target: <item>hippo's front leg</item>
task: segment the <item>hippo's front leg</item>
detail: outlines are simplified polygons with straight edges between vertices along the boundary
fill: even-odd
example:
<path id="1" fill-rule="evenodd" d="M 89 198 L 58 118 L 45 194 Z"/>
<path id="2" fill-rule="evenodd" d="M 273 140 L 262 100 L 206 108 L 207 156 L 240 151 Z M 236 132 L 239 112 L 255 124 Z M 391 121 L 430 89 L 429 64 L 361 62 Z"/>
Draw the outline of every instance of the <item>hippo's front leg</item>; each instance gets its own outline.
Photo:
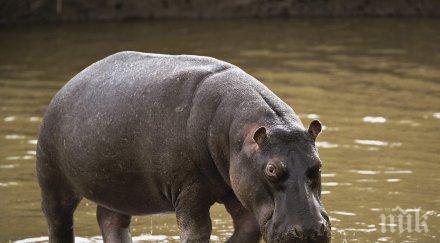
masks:
<path id="1" fill-rule="evenodd" d="M 104 243 L 110 242 L 113 243 L 131 243 L 132 241 L 129 227 L 131 219 L 131 216 L 118 213 L 110 210 L 99 205 L 98 204 L 97 211 L 97 217 L 98 221 L 101 231 Z"/>
<path id="2" fill-rule="evenodd" d="M 180 230 L 180 238 L 181 242 L 209 242 L 212 229 L 211 221 L 209 211 L 210 207 L 213 203 L 209 196 L 209 193 L 201 187 L 193 184 L 193 185 L 186 188 L 179 194 L 175 207 L 177 222 L 177 224 Z"/>
<path id="3" fill-rule="evenodd" d="M 224 202 L 226 210 L 230 213 L 233 220 L 234 232 L 232 236 L 228 239 L 227 243 L 239 243 L 243 242 L 252 243 L 257 243 L 261 240 L 261 235 L 259 226 L 253 214 L 242 205 L 238 200 L 235 195 L 230 195 Z"/>

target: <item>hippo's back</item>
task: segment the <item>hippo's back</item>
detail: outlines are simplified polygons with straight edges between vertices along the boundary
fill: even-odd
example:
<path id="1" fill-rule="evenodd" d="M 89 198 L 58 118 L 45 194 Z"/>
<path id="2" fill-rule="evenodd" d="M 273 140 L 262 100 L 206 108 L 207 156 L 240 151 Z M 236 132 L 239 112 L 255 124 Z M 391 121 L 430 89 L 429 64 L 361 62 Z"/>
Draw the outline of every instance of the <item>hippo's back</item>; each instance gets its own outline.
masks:
<path id="1" fill-rule="evenodd" d="M 124 136 L 135 135 L 137 128 L 143 131 L 150 130 L 160 133 L 159 129 L 164 128 L 168 131 L 179 128 L 188 119 L 192 99 L 197 88 L 208 76 L 236 66 L 208 57 L 181 55 L 177 56 L 132 52 L 120 52 L 105 58 L 91 65 L 74 77 L 56 94 L 48 108 L 41 131 L 42 135 L 49 130 L 53 139 L 59 143 L 59 139 L 65 139 L 77 135 L 84 136 L 95 135 L 94 141 L 102 135 L 107 139 L 120 133 Z M 86 139 L 78 139 L 78 143 Z M 64 145 L 68 141 L 63 141 Z"/>
<path id="2" fill-rule="evenodd" d="M 82 99 L 94 96 L 108 98 L 120 98 L 129 96 L 136 97 L 149 94 L 161 94 L 166 100 L 172 95 L 174 97 L 191 95 L 196 87 L 203 79 L 212 74 L 235 66 L 217 59 L 209 57 L 186 55 L 171 55 L 153 54 L 127 51 L 114 54 L 99 61 L 89 66 L 69 81 L 60 91 L 54 99 L 55 103 L 70 98 L 74 99 L 82 95 Z"/>

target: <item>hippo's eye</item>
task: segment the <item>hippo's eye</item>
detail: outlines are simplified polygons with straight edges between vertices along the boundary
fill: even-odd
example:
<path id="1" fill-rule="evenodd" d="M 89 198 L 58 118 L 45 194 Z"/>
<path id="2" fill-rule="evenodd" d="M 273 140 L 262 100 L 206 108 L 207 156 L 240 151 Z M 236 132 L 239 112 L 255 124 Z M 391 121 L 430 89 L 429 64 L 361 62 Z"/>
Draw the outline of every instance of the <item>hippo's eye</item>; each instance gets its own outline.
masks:
<path id="1" fill-rule="evenodd" d="M 282 163 L 277 163 L 269 162 L 266 166 L 265 170 L 265 174 L 268 179 L 273 182 L 278 180 L 282 178 L 285 172 L 285 169 Z"/>
<path id="2" fill-rule="evenodd" d="M 321 163 L 318 164 L 312 167 L 307 171 L 307 175 L 310 180 L 312 187 L 314 187 L 319 183 L 321 171 Z"/>
<path id="3" fill-rule="evenodd" d="M 315 178 L 319 177 L 321 170 L 320 166 L 319 168 L 315 168 L 311 169 L 308 173 L 308 177 L 312 179 L 316 179 Z"/>
<path id="4" fill-rule="evenodd" d="M 276 174 L 276 169 L 275 165 L 272 164 L 268 164 L 266 168 L 267 174 L 271 176 L 275 176 Z"/>

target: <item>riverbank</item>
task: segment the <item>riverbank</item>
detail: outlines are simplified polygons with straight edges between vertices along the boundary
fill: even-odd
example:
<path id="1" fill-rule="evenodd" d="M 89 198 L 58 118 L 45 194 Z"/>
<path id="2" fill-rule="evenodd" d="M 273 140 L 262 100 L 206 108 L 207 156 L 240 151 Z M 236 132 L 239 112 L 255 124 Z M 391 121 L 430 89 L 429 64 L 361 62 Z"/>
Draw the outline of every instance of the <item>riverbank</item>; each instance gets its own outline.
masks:
<path id="1" fill-rule="evenodd" d="M 257 18 L 286 17 L 359 17 L 364 16 L 395 17 L 440 17 L 440 1 L 432 0 L 335 0 L 331 1 L 321 0 L 314 1 L 306 0 L 281 0 L 277 1 L 259 0 L 226 0 L 222 1 L 210 0 L 142 0 L 104 0 L 98 1 L 76 0 L 28 0 L 24 1 L 8 0 L 0 0 L 0 25 L 35 22 L 119 21 L 142 19 L 172 19 L 176 18 L 197 19 Z"/>

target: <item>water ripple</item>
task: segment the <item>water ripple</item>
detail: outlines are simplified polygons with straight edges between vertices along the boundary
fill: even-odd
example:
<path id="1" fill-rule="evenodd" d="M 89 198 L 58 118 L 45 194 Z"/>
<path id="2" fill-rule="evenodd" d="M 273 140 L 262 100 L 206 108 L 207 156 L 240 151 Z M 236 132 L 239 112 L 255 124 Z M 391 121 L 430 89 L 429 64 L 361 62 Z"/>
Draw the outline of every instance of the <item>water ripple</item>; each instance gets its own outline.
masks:
<path id="1" fill-rule="evenodd" d="M 26 136 L 17 134 L 7 134 L 9 135 L 5 135 L 5 139 L 11 140 L 15 140 L 24 139 L 26 138 Z"/>
<path id="2" fill-rule="evenodd" d="M 326 141 L 319 141 L 321 142 L 317 142 L 315 143 L 317 147 L 322 148 L 336 148 L 340 146 L 338 144 L 334 144 Z"/>
<path id="3" fill-rule="evenodd" d="M 375 117 L 371 116 L 367 116 L 362 118 L 363 122 L 368 123 L 384 123 L 386 122 L 386 118 L 379 116 Z"/>
<path id="4" fill-rule="evenodd" d="M 410 170 L 392 170 L 388 171 L 384 171 L 385 174 L 409 174 L 414 173 Z"/>
<path id="5" fill-rule="evenodd" d="M 401 180 L 402 179 L 395 178 L 391 178 L 386 180 L 388 182 L 400 182 Z"/>
<path id="6" fill-rule="evenodd" d="M 379 171 L 367 170 L 350 170 L 350 172 L 351 172 L 364 175 L 373 175 L 381 173 Z"/>
<path id="7" fill-rule="evenodd" d="M 323 173 L 322 172 L 321 177 L 335 177 L 336 174 L 334 173 Z"/>
<path id="8" fill-rule="evenodd" d="M 309 119 L 319 119 L 320 116 L 316 114 L 308 114 L 305 116 Z"/>
<path id="9" fill-rule="evenodd" d="M 16 117 L 14 116 L 7 116 L 9 117 L 5 117 L 4 120 L 6 122 L 11 122 L 16 120 Z"/>
<path id="10" fill-rule="evenodd" d="M 332 214 L 334 214 L 346 216 L 355 216 L 356 214 L 351 212 L 343 211 L 331 211 Z"/>
<path id="11" fill-rule="evenodd" d="M 3 182 L 5 183 L 1 182 L 0 183 L 0 187 L 4 187 L 15 186 L 19 184 L 16 182 Z"/>
<path id="12" fill-rule="evenodd" d="M 362 145 L 366 145 L 383 146 L 387 146 L 388 144 L 388 142 L 377 140 L 367 140 L 359 139 L 355 139 L 355 142 Z"/>

